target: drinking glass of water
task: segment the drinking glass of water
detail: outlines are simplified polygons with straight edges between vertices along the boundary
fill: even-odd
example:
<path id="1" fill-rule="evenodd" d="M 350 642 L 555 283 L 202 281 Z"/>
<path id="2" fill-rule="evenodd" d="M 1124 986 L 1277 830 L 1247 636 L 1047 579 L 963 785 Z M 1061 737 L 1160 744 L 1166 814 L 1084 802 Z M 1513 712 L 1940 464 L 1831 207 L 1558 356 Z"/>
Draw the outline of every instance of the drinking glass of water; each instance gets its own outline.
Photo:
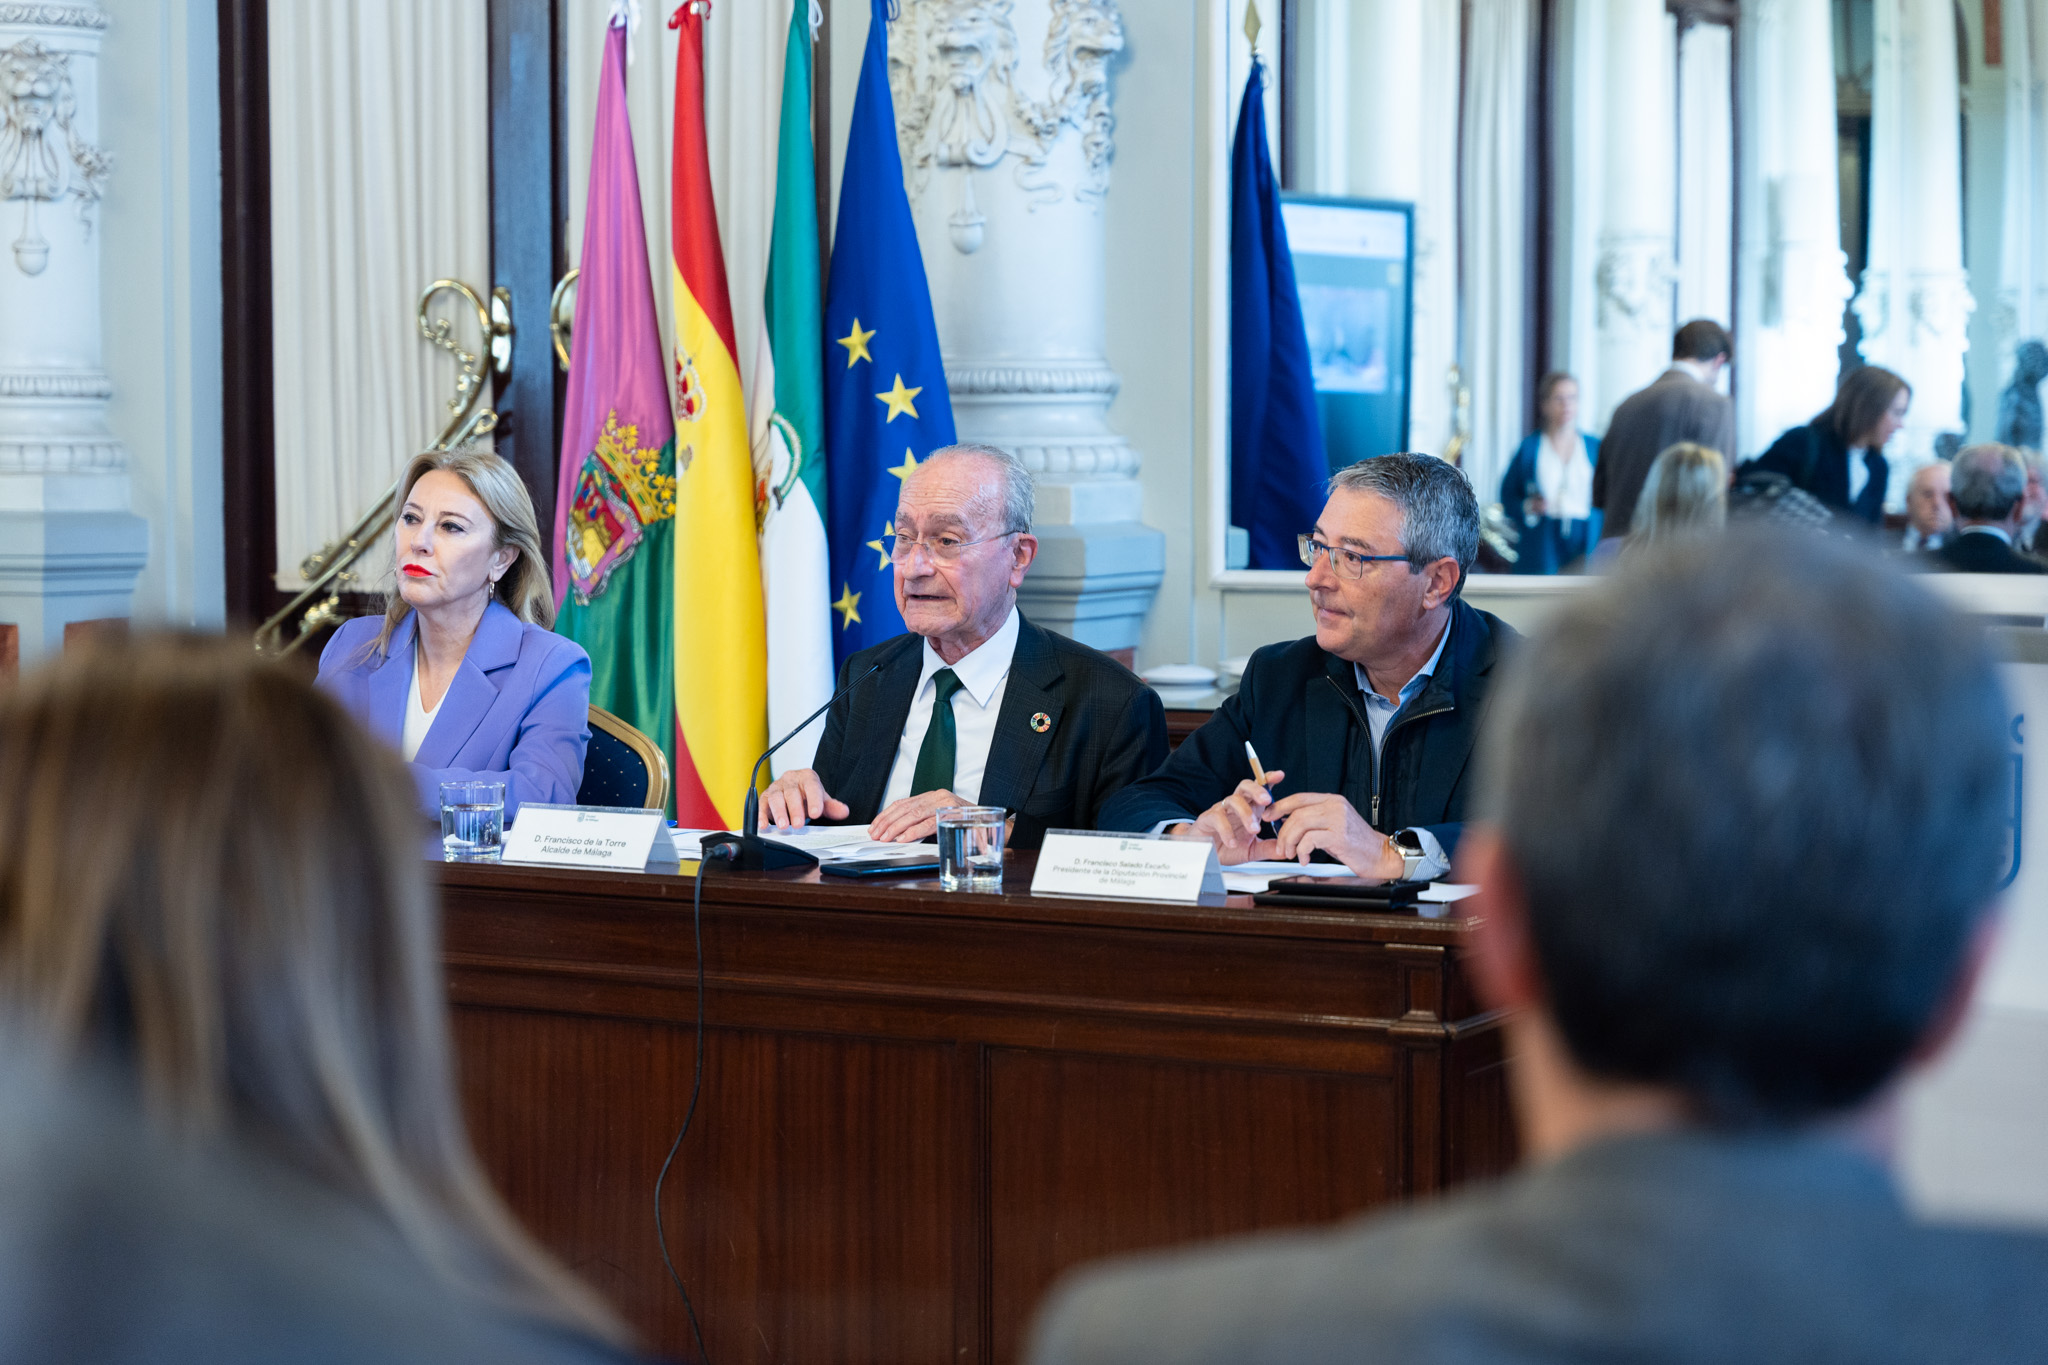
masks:
<path id="1" fill-rule="evenodd" d="M 944 808 L 936 815 L 941 885 L 946 891 L 1001 891 L 1003 876 L 1003 859 L 1006 811 L 997 807 L 971 806 Z"/>
<path id="2" fill-rule="evenodd" d="M 502 854 L 504 815 L 504 783 L 499 781 L 459 781 L 440 783 L 441 822 L 444 859 L 448 861 L 496 861 Z"/>

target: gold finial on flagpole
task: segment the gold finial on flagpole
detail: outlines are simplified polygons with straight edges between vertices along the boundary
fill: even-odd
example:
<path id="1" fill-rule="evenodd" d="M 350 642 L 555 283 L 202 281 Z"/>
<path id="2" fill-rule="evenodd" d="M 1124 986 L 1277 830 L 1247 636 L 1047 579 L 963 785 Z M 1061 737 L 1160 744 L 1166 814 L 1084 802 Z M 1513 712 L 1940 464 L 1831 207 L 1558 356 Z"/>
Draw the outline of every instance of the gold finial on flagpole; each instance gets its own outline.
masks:
<path id="1" fill-rule="evenodd" d="M 1248 0 L 1246 9 L 1243 29 L 1252 48 L 1256 52 L 1259 35 L 1263 27 L 1256 0 Z"/>

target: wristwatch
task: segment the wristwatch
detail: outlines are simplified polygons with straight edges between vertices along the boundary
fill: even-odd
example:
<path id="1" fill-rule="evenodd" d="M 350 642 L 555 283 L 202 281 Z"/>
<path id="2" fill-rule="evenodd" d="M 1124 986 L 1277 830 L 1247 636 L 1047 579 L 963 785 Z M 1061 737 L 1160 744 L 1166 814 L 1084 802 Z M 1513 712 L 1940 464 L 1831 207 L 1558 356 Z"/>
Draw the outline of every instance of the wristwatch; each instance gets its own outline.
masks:
<path id="1" fill-rule="evenodd" d="M 1389 841 L 1401 855 L 1403 860 L 1402 880 L 1413 880 L 1426 857 L 1419 836 L 1415 831 L 1406 829 L 1396 832 Z"/>

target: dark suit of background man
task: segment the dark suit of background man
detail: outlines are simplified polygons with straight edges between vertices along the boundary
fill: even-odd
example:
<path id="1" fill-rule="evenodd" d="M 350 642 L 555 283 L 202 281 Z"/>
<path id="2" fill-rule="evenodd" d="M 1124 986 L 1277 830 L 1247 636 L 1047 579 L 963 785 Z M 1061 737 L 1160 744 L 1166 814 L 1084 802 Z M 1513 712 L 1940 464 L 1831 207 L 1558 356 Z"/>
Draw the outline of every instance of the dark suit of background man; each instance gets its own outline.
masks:
<path id="1" fill-rule="evenodd" d="M 785 772 L 763 794 L 763 809 L 775 824 L 818 820 L 868 823 L 876 840 L 914 841 L 930 837 L 940 808 L 975 804 L 1006 808 L 1016 818 L 1010 844 L 1035 849 L 1047 828 L 1092 828 L 1103 803 L 1117 789 L 1154 768 L 1167 752 L 1163 710 L 1156 694 L 1113 658 L 1027 621 L 1016 608 L 1016 594 L 1035 555 L 1032 476 L 1019 460 L 993 446 L 960 445 L 938 449 L 904 478 L 891 536 L 882 545 L 892 558 L 895 597 L 909 633 L 850 656 L 837 675 L 841 688 L 881 664 L 830 710 L 813 768 Z"/>
<path id="2" fill-rule="evenodd" d="M 2048 574 L 2048 565 L 2015 549 L 2027 486 L 2027 468 L 2020 453 L 2009 446 L 1986 443 L 1968 447 L 1957 454 L 1951 470 L 1949 500 L 1956 516 L 1956 532 L 1929 555 L 1937 567 L 1964 573 Z"/>
<path id="3" fill-rule="evenodd" d="M 1696 319 L 1682 326 L 1674 336 L 1672 366 L 1653 383 L 1625 399 L 1613 412 L 1595 471 L 1592 504 L 1602 512 L 1602 539 L 1626 535 L 1652 463 L 1663 450 L 1676 443 L 1693 442 L 1721 452 L 1729 468 L 1735 467 L 1735 423 L 1731 399 L 1712 387 L 1732 355 L 1732 342 L 1726 330 L 1710 320 Z"/>
<path id="4" fill-rule="evenodd" d="M 1756 531 L 1676 546 L 1608 579 L 1562 610 L 1518 655 L 1486 737 L 1488 823 L 1466 833 L 1458 877 L 1481 883 L 1469 972 L 1484 1004 L 1507 1012 L 1509 1079 L 1526 1165 L 1504 1181 L 1349 1224 L 1126 1263 L 1068 1283 L 1039 1324 L 1033 1365 L 1223 1362 L 1995 1362 L 2048 1359 L 2048 1238 L 1926 1225 L 1904 1208 L 1885 1167 L 1902 1072 L 1937 1055 L 1957 1028 L 1982 965 L 2012 812 L 2006 704 L 1979 630 L 1864 550 L 1828 539 Z"/>
<path id="5" fill-rule="evenodd" d="M 1441 876 L 1464 820 L 1471 754 L 1485 710 L 1498 652 L 1515 635 L 1504 623 L 1457 596 L 1477 549 L 1480 513 L 1464 473 L 1428 454 L 1394 454 L 1361 461 L 1338 472 L 1313 532 L 1301 538 L 1316 635 L 1254 653 L 1237 692 L 1149 778 L 1125 788 L 1102 812 L 1102 828 L 1142 832 L 1166 825 L 1211 838 L 1225 863 L 1274 857 L 1305 860 L 1318 850 L 1368 877 Z M 1259 754 L 1269 785 L 1255 784 L 1245 748 L 1248 739 Z M 1261 818 L 1277 823 L 1277 838 L 1259 839 Z"/>

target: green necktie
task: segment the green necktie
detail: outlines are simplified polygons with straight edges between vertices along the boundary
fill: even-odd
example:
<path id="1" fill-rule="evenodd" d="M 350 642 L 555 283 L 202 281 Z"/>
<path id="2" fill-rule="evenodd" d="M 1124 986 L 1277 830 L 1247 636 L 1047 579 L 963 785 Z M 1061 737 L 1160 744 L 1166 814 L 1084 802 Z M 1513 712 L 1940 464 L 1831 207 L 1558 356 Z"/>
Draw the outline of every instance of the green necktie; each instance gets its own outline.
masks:
<path id="1" fill-rule="evenodd" d="M 956 726 L 951 704 L 954 694 L 964 686 L 952 669 L 946 668 L 933 675 L 935 694 L 931 718 L 914 769 L 911 790 L 912 796 L 936 790 L 950 790 L 954 779 L 956 756 Z"/>

